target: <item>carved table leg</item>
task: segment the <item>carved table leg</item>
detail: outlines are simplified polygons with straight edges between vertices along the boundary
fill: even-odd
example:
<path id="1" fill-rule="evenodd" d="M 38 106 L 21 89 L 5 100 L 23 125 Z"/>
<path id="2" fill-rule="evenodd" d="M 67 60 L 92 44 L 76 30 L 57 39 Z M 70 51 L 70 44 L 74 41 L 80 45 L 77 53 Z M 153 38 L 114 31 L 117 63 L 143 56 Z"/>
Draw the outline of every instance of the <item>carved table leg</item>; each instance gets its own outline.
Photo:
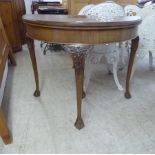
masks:
<path id="1" fill-rule="evenodd" d="M 37 67 L 37 63 L 35 53 L 34 44 L 34 40 L 28 37 L 26 37 L 26 39 L 29 50 L 30 55 L 33 68 L 35 79 L 36 87 L 36 91 L 35 89 L 34 95 L 35 97 L 39 97 L 40 96 L 39 83 L 38 71 Z"/>
<path id="2" fill-rule="evenodd" d="M 132 72 L 132 68 L 134 63 L 135 55 L 136 57 L 136 52 L 138 48 L 139 41 L 139 37 L 138 37 L 132 40 L 132 42 L 131 51 L 129 61 L 128 69 L 126 81 L 126 88 L 125 97 L 128 99 L 132 98 L 131 97 L 129 83 L 130 85 L 130 80 Z"/>
<path id="3" fill-rule="evenodd" d="M 76 87 L 77 99 L 77 119 L 75 123 L 75 127 L 80 130 L 81 129 L 84 127 L 84 123 L 82 119 L 81 112 L 82 100 L 83 92 L 83 88 L 84 72 L 85 56 L 85 54 L 81 53 L 82 54 L 74 53 L 76 54 L 72 54 L 72 56 L 75 72 Z"/>
<path id="4" fill-rule="evenodd" d="M 4 143 L 6 144 L 10 144 L 12 142 L 12 138 L 9 132 L 5 119 L 2 111 L 0 107 L 0 136 L 1 136 Z"/>

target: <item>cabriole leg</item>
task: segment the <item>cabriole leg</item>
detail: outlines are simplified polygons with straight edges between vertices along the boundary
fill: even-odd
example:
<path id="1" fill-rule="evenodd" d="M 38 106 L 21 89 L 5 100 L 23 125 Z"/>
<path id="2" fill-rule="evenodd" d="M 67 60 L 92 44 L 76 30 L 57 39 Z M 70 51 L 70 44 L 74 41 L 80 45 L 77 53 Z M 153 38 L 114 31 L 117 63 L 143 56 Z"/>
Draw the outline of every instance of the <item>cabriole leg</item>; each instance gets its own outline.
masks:
<path id="1" fill-rule="evenodd" d="M 75 123 L 75 127 L 80 130 L 81 129 L 84 127 L 84 123 L 82 119 L 81 113 L 82 99 L 83 93 L 83 89 L 84 73 L 84 68 L 85 60 L 85 56 L 84 54 L 80 54 L 76 53 L 78 54 L 74 53 L 76 54 L 72 54 L 73 63 L 75 71 L 76 88 L 77 98 L 77 119 Z"/>
<path id="2" fill-rule="evenodd" d="M 139 41 L 139 37 L 136 38 L 132 40 L 131 51 L 129 60 L 128 69 L 126 81 L 126 89 L 125 96 L 128 100 L 129 99 L 131 98 L 130 89 L 130 81 L 132 72 L 132 68 L 134 63 L 135 58 L 137 49 L 138 49 Z"/>
<path id="3" fill-rule="evenodd" d="M 36 97 L 39 97 L 40 96 L 39 83 L 38 71 L 37 67 L 37 63 L 35 53 L 34 44 L 34 40 L 28 37 L 26 37 L 26 39 L 29 50 L 30 55 L 33 68 L 35 80 L 36 85 L 36 89 L 34 93 L 35 98 Z"/>

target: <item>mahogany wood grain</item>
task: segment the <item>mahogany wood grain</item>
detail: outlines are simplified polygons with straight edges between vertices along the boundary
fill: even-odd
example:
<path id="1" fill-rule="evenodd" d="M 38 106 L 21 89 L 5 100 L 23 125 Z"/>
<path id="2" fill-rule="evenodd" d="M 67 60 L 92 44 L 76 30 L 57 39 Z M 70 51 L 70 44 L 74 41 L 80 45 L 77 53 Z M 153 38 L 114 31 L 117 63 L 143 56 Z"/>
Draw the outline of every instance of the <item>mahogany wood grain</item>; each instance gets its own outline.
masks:
<path id="1" fill-rule="evenodd" d="M 136 51 L 137 41 L 138 31 L 138 26 L 141 22 L 141 17 L 124 17 L 114 18 L 113 20 L 105 22 L 101 22 L 89 19 L 85 16 L 79 16 L 57 15 L 23 15 L 23 20 L 26 26 L 27 34 L 27 41 L 31 58 L 32 63 L 35 77 L 36 85 L 35 96 L 40 96 L 39 85 L 38 74 L 36 61 L 34 48 L 34 44 L 33 39 L 54 43 L 73 44 L 100 44 L 132 40 L 131 57 L 128 68 L 126 93 L 130 94 L 129 86 L 130 76 L 135 55 Z M 84 67 L 85 61 L 85 57 L 86 53 L 77 53 L 76 51 L 71 53 L 73 61 L 73 65 L 75 70 L 76 90 L 77 94 L 77 119 L 75 123 L 76 128 L 80 129 L 84 127 L 84 125 L 81 113 L 81 109 L 83 85 Z"/>
<path id="2" fill-rule="evenodd" d="M 85 59 L 85 55 L 82 53 L 78 55 L 74 54 L 72 54 L 73 64 L 73 65 L 75 72 L 76 89 L 77 97 L 77 119 L 75 123 L 75 125 L 78 129 L 82 129 L 84 127 L 84 123 L 82 119 L 81 113 L 82 99 L 81 101 L 83 94 L 83 89 L 84 75 L 84 71 Z"/>

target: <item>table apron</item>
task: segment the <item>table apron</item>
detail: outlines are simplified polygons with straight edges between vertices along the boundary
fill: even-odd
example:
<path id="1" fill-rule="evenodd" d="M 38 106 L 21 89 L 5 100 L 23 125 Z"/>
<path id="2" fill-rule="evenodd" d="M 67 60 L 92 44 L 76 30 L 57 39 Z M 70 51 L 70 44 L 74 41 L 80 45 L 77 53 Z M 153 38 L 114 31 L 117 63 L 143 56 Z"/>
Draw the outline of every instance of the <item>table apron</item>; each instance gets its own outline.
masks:
<path id="1" fill-rule="evenodd" d="M 119 42 L 136 38 L 138 36 L 137 31 L 138 33 L 138 26 L 131 26 L 126 28 L 112 29 L 87 29 L 89 30 L 83 29 L 64 29 L 48 27 L 35 26 L 30 24 L 26 24 L 27 33 L 27 37 L 28 36 L 33 39 L 38 40 L 54 43 L 73 44 L 99 44 L 108 43 Z"/>

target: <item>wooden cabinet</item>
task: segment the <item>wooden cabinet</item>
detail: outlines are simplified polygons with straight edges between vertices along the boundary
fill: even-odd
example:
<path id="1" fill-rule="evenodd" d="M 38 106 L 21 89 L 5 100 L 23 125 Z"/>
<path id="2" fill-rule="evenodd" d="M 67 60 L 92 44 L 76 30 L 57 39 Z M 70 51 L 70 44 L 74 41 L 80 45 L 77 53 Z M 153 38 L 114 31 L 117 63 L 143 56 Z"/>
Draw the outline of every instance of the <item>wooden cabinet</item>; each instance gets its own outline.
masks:
<path id="1" fill-rule="evenodd" d="M 77 15 L 81 8 L 85 6 L 86 5 L 90 4 L 94 4 L 104 2 L 108 0 L 63 0 L 63 2 L 66 6 L 67 5 L 69 12 L 70 13 L 68 14 Z M 137 2 L 137 0 L 112 0 L 119 4 L 123 6 L 124 6 L 128 4 L 136 4 Z"/>
<path id="2" fill-rule="evenodd" d="M 0 85 L 1 87 L 1 83 L 2 79 L 5 66 L 6 61 L 8 57 L 9 51 L 9 47 L 7 43 L 7 39 L 5 34 L 4 29 L 3 30 L 1 19 L 0 21 Z"/>
<path id="3" fill-rule="evenodd" d="M 20 51 L 22 48 L 22 44 L 26 43 L 25 42 L 25 30 L 24 25 L 22 21 L 22 15 L 25 14 L 25 5 L 24 0 L 0 0 L 0 15 L 2 19 L 7 36 L 13 51 L 14 52 Z"/>
<path id="4" fill-rule="evenodd" d="M 3 77 L 5 65 L 6 65 L 6 60 L 7 60 L 10 49 L 6 35 L 4 29 L 1 19 L 0 20 L 0 88 L 1 90 L 1 85 Z M 11 143 L 11 136 L 10 136 L 6 121 L 5 120 L 1 107 L 0 108 L 0 135 L 2 138 L 5 144 L 7 144 Z"/>
<path id="5" fill-rule="evenodd" d="M 22 19 L 22 17 L 25 13 L 26 15 L 26 9 L 24 0 L 15 0 L 16 11 L 17 15 L 17 22 L 19 27 L 19 31 L 20 35 L 21 43 L 24 44 L 26 43 L 26 29 Z"/>

